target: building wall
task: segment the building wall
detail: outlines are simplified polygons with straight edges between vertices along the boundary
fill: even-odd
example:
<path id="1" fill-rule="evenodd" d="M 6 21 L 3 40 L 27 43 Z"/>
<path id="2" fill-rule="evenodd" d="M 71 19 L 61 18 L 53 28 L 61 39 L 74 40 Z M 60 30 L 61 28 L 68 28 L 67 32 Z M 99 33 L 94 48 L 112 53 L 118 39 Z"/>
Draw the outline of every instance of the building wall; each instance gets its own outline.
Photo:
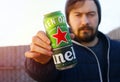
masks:
<path id="1" fill-rule="evenodd" d="M 28 45 L 25 45 L 21 46 L 14 46 L 0 47 L 0 82 L 37 82 L 35 81 L 27 75 L 24 69 L 25 56 L 24 55 L 25 51 L 29 50 L 29 46 Z"/>
<path id="2" fill-rule="evenodd" d="M 107 35 L 112 39 L 120 41 L 120 27 L 118 28 L 117 28 L 108 33 Z"/>

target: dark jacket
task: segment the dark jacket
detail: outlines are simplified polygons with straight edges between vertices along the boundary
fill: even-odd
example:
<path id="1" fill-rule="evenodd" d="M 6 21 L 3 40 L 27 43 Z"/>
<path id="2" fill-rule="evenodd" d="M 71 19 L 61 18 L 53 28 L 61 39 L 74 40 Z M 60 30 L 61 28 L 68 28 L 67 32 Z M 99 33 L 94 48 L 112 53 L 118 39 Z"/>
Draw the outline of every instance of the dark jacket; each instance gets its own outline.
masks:
<path id="1" fill-rule="evenodd" d="M 78 62 L 76 66 L 70 69 L 61 71 L 56 70 L 52 58 L 47 64 L 43 64 L 45 65 L 36 62 L 32 59 L 30 59 L 26 58 L 25 67 L 26 71 L 31 77 L 39 82 L 103 82 L 103 79 L 100 64 L 98 59 L 95 53 L 89 48 L 84 46 L 77 42 L 78 41 L 73 40 L 73 44 L 76 55 Z M 120 82 L 120 42 L 112 40 L 111 40 L 103 34 L 99 32 L 98 35 L 99 39 L 103 39 L 106 43 L 105 46 L 107 50 L 106 51 L 106 62 L 107 60 L 106 69 L 106 74 L 105 78 L 107 79 L 107 82 Z"/>

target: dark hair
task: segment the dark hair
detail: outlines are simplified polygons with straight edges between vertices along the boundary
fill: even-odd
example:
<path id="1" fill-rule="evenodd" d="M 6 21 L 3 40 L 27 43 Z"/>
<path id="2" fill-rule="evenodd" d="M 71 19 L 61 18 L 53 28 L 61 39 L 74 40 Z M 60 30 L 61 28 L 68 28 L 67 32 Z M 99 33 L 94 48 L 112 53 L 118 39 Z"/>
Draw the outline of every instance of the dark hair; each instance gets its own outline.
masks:
<path id="1" fill-rule="evenodd" d="M 79 1 L 83 1 L 83 4 L 85 0 L 67 0 L 66 2 L 65 9 L 65 13 L 67 22 L 69 23 L 69 18 L 68 20 L 69 14 L 69 13 L 73 8 L 75 6 L 71 6 L 73 5 L 77 2 Z M 98 14 L 99 18 L 99 25 L 101 21 L 101 6 L 99 0 L 93 0 L 95 3 L 97 7 Z"/>

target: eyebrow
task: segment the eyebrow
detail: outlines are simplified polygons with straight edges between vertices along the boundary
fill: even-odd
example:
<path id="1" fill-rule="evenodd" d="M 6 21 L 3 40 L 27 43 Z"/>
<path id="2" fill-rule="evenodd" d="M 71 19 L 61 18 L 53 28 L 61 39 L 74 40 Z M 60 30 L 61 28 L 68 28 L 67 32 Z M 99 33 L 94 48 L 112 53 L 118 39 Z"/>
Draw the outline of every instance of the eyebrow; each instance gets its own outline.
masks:
<path id="1" fill-rule="evenodd" d="M 92 11 L 86 12 L 79 12 L 76 11 L 72 13 L 77 13 L 75 14 L 79 13 L 77 14 L 86 13 L 96 13 L 96 11 Z"/>

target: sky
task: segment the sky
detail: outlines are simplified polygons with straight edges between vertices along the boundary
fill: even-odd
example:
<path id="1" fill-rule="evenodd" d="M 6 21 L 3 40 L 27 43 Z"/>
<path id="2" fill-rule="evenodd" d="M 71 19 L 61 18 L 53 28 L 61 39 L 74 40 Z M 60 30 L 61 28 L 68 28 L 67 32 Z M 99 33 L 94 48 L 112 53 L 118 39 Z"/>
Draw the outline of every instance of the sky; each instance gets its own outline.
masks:
<path id="1" fill-rule="evenodd" d="M 43 30 L 44 32 L 43 18 L 44 14 L 51 12 L 60 10 L 61 11 L 64 13 L 64 9 L 65 1 L 67 0 L 1 0 L 0 3 L 0 46 L 8 46 L 25 45 L 29 45 L 31 42 L 32 37 L 40 30 Z M 119 6 L 120 0 L 100 0 L 102 8 L 102 19 L 101 23 L 99 27 L 99 30 L 103 32 L 103 33 L 107 33 L 120 26 L 120 11 Z"/>

